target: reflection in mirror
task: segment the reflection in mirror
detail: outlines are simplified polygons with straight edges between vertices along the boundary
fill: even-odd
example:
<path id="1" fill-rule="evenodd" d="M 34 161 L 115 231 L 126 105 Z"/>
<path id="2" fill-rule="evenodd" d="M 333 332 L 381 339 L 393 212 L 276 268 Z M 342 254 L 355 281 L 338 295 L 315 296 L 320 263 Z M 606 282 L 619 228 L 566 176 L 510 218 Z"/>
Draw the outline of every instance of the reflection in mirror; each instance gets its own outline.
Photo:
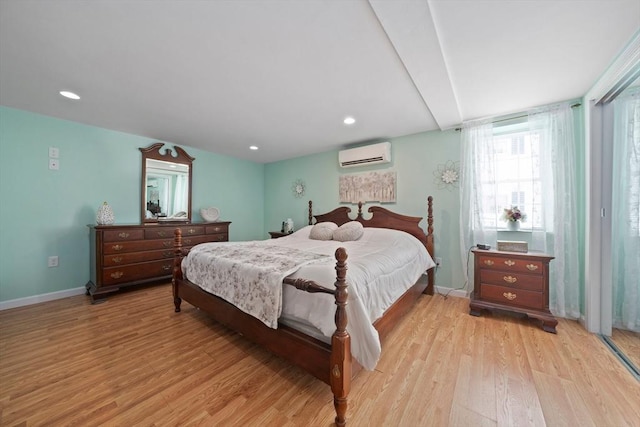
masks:
<path id="1" fill-rule="evenodd" d="M 147 179 L 146 188 L 147 205 L 146 219 L 159 218 L 174 218 L 187 217 L 188 203 L 188 182 L 189 166 L 185 165 L 151 159 L 146 160 Z"/>
<path id="2" fill-rule="evenodd" d="M 163 143 L 157 143 L 145 148 L 139 148 L 143 154 L 142 173 L 142 222 L 171 221 L 191 221 L 191 187 L 192 163 L 194 159 L 179 147 L 174 147 L 177 156 L 173 155 L 170 149 L 165 149 L 164 154 L 159 151 Z"/>

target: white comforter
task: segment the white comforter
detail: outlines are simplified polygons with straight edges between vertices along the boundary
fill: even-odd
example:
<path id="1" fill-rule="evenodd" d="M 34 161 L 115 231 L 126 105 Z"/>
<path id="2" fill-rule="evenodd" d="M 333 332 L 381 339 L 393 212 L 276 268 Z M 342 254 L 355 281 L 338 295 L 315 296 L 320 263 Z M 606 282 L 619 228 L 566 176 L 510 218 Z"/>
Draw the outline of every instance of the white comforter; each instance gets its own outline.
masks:
<path id="1" fill-rule="evenodd" d="M 424 246 L 412 236 L 400 231 L 365 227 L 364 235 L 357 241 L 346 242 L 313 240 L 308 237 L 312 226 L 308 226 L 288 236 L 263 242 L 265 245 L 295 248 L 317 254 L 333 256 L 339 246 L 347 249 L 347 279 L 349 296 L 347 308 L 348 322 L 347 330 L 351 336 L 352 354 L 364 368 L 371 370 L 375 368 L 381 352 L 379 336 L 372 324 L 407 290 L 412 286 L 425 271 L 435 265 Z M 285 323 L 304 324 L 313 326 L 328 340 L 335 330 L 335 298 L 330 294 L 310 294 L 284 284 L 281 319 Z M 336 279 L 335 258 L 330 261 L 305 265 L 289 276 L 313 280 L 326 287 L 333 288 Z M 193 281 L 185 270 L 188 279 L 201 286 L 197 281 Z"/>

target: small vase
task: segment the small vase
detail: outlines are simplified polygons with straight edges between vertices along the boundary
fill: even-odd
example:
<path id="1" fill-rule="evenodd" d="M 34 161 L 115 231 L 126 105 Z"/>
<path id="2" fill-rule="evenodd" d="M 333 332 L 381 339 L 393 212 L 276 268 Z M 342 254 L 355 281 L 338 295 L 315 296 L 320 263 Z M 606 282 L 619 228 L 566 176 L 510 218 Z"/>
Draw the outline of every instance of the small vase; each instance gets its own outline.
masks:
<path id="1" fill-rule="evenodd" d="M 507 229 L 510 231 L 518 231 L 520 228 L 520 222 L 518 221 L 507 221 Z"/>
<path id="2" fill-rule="evenodd" d="M 98 209 L 96 217 L 96 221 L 98 225 L 108 225 L 113 224 L 115 220 L 114 215 L 112 208 L 108 205 L 106 201 Z"/>
<path id="3" fill-rule="evenodd" d="M 287 233 L 291 233 L 294 231 L 294 227 L 293 220 L 290 218 L 289 218 L 285 221 L 284 226 L 284 232 Z"/>

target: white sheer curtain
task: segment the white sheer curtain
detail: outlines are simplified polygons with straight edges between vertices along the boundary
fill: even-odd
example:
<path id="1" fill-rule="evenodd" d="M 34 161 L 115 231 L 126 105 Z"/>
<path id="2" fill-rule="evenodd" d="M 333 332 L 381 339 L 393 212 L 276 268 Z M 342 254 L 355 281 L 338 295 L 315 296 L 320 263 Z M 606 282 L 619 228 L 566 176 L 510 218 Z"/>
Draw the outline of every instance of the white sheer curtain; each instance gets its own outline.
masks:
<path id="1" fill-rule="evenodd" d="M 177 175 L 175 183 L 175 190 L 173 204 L 173 214 L 181 211 L 186 212 L 188 209 L 188 177 L 183 175 Z"/>
<path id="2" fill-rule="evenodd" d="M 528 118 L 530 133 L 538 135 L 540 143 L 540 172 L 542 188 L 541 218 L 542 228 L 532 230 L 532 243 L 529 250 L 543 251 L 556 257 L 550 264 L 549 279 L 550 283 L 549 302 L 550 310 L 555 314 L 562 317 L 576 318 L 580 317 L 579 288 L 580 284 L 579 259 L 577 179 L 575 162 L 576 150 L 576 141 L 574 135 L 574 123 L 572 110 L 569 103 L 536 109 L 530 112 Z"/>
<path id="3" fill-rule="evenodd" d="M 497 205 L 496 195 L 495 151 L 493 140 L 493 124 L 489 121 L 480 121 L 464 124 L 462 130 L 461 165 L 461 182 L 460 201 L 461 211 L 460 215 L 461 247 L 462 260 L 466 262 L 468 252 L 471 247 L 479 243 L 494 245 L 497 239 L 497 226 L 496 213 L 503 209 Z M 464 262 L 463 269 L 465 277 L 469 277 L 467 272 L 468 264 Z M 493 224 L 486 223 L 493 220 Z"/>
<path id="4" fill-rule="evenodd" d="M 614 137 L 612 207 L 612 259 L 613 281 L 613 326 L 640 332 L 640 88 L 635 88 L 614 100 Z"/>
<path id="5" fill-rule="evenodd" d="M 527 213 L 538 215 L 541 226 L 532 228 L 531 250 L 545 252 L 555 257 L 550 266 L 550 310 L 560 317 L 579 318 L 579 279 L 577 199 L 575 157 L 576 142 L 573 131 L 573 114 L 569 103 L 535 110 L 528 115 L 529 136 L 539 138 L 541 155 L 539 175 L 542 179 L 540 211 Z M 504 206 L 498 204 L 496 192 L 496 177 L 493 125 L 487 121 L 466 123 L 462 130 L 461 167 L 461 212 L 460 219 L 462 260 L 466 260 L 468 248 L 478 243 L 496 244 L 498 227 L 496 212 L 501 212 Z"/>

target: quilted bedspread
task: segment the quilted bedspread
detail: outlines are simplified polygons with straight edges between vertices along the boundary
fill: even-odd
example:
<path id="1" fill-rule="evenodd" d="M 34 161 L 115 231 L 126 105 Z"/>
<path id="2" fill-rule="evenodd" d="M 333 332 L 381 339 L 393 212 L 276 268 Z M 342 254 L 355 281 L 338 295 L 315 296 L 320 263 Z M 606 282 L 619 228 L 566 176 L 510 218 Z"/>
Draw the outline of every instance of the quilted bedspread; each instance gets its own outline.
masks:
<path id="1" fill-rule="evenodd" d="M 275 329 L 282 310 L 282 280 L 305 265 L 321 262 L 331 262 L 332 257 L 287 247 L 271 245 L 268 241 L 253 241 L 255 242 L 221 243 L 209 243 L 198 245 L 191 250 L 188 257 L 183 260 L 182 268 L 189 280 L 200 285 L 205 290 L 231 303 L 246 313 L 260 320 L 268 326 Z"/>

